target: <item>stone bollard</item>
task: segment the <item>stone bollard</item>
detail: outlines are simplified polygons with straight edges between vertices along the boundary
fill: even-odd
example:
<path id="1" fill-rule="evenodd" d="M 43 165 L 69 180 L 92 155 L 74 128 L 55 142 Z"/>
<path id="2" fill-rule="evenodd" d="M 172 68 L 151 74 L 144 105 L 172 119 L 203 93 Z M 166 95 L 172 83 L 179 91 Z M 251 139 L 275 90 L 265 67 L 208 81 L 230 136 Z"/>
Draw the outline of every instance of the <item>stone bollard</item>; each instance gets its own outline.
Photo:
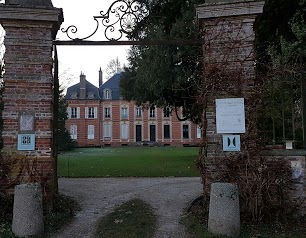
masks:
<path id="1" fill-rule="evenodd" d="M 40 184 L 22 184 L 15 187 L 13 214 L 12 230 L 14 234 L 21 237 L 26 236 L 42 234 L 44 231 L 43 215 L 42 194 L 42 190 Z"/>
<path id="2" fill-rule="evenodd" d="M 209 208 L 208 231 L 214 234 L 219 235 L 224 235 L 232 237 L 238 237 L 240 234 L 240 218 L 239 195 L 238 188 L 236 185 L 228 183 L 212 183 L 211 187 L 210 202 Z"/>

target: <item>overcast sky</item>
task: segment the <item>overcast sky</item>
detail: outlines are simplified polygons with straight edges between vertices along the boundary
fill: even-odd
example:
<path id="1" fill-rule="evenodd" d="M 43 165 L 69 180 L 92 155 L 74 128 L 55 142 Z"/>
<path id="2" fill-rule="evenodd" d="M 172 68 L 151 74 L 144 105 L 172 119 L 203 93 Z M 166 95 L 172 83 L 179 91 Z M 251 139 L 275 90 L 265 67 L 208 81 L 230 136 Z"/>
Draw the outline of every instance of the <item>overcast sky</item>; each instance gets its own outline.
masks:
<path id="1" fill-rule="evenodd" d="M 58 52 L 60 64 L 60 72 L 67 71 L 67 70 L 72 74 L 74 79 L 70 84 L 71 85 L 78 82 L 81 71 L 86 75 L 86 79 L 97 86 L 98 84 L 98 73 L 100 66 L 104 72 L 109 61 L 118 57 L 121 63 L 127 63 L 126 59 L 128 46 L 58 46 Z M 79 38 L 85 37 L 91 34 L 94 30 L 96 26 L 96 23 L 92 17 L 99 15 L 101 10 L 102 11 L 106 12 L 109 7 L 114 0 L 88 0 L 84 1 L 78 0 L 52 0 L 54 7 L 61 8 L 63 9 L 64 17 L 64 21 L 61 28 L 66 28 L 71 25 L 77 26 L 78 30 L 74 37 Z M 105 40 L 103 32 L 105 28 L 100 23 L 100 33 L 95 35 L 95 37 L 88 40 Z M 68 40 L 65 34 L 59 31 L 57 37 L 59 40 Z"/>

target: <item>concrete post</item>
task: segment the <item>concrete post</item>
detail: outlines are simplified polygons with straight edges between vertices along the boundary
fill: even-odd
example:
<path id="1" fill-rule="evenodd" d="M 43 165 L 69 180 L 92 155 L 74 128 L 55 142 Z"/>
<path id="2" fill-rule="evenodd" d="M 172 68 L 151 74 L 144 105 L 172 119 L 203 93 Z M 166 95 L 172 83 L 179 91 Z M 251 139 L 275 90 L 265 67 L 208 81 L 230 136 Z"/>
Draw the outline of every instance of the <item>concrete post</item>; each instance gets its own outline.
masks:
<path id="1" fill-rule="evenodd" d="M 13 214 L 12 230 L 14 234 L 21 237 L 33 235 L 38 235 L 44 232 L 43 212 L 42 199 L 42 192 L 40 184 L 22 184 L 24 185 L 19 185 L 15 187 Z"/>
<path id="2" fill-rule="evenodd" d="M 239 196 L 238 187 L 235 185 L 227 183 L 212 183 L 211 189 L 209 211 L 208 230 L 212 233 L 218 235 L 224 235 L 232 237 L 238 237 L 240 234 L 240 217 Z"/>

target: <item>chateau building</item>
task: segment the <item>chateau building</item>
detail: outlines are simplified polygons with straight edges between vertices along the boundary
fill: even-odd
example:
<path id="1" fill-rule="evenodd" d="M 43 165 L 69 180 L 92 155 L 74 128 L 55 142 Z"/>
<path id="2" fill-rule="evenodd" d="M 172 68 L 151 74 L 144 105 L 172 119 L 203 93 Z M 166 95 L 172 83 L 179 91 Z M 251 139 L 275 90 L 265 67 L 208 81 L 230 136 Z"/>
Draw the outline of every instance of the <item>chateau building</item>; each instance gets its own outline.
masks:
<path id="1" fill-rule="evenodd" d="M 66 127 L 70 132 L 72 139 L 76 140 L 79 147 L 96 146 L 114 146 L 143 145 L 180 146 L 195 145 L 200 142 L 201 135 L 201 131 L 195 124 L 190 121 L 179 121 L 174 113 L 172 113 L 170 108 L 161 108 L 153 107 L 147 108 L 138 106 L 133 102 L 126 101 L 121 98 L 119 85 L 121 74 L 119 71 L 103 84 L 102 70 L 100 68 L 99 75 L 99 88 L 87 81 L 85 75 L 81 73 L 80 78 L 80 82 L 68 88 L 66 95 L 68 118 L 66 122 Z"/>

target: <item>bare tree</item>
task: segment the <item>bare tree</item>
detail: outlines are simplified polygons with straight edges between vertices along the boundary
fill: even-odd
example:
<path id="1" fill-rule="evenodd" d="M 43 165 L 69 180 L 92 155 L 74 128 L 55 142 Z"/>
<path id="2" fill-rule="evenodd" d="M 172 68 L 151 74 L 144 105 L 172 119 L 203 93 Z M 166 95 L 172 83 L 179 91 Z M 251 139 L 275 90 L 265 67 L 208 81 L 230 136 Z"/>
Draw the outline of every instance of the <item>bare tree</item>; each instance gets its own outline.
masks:
<path id="1" fill-rule="evenodd" d="M 106 72 L 107 76 L 106 76 L 108 80 L 111 77 L 121 69 L 121 64 L 117 56 L 116 59 L 114 59 L 110 60 L 108 64 L 107 65 Z"/>
<path id="2" fill-rule="evenodd" d="M 60 86 L 62 90 L 66 91 L 67 88 L 71 85 L 74 80 L 77 80 L 77 77 L 72 73 L 70 68 L 64 68 L 60 61 L 59 63 L 59 80 Z"/>

